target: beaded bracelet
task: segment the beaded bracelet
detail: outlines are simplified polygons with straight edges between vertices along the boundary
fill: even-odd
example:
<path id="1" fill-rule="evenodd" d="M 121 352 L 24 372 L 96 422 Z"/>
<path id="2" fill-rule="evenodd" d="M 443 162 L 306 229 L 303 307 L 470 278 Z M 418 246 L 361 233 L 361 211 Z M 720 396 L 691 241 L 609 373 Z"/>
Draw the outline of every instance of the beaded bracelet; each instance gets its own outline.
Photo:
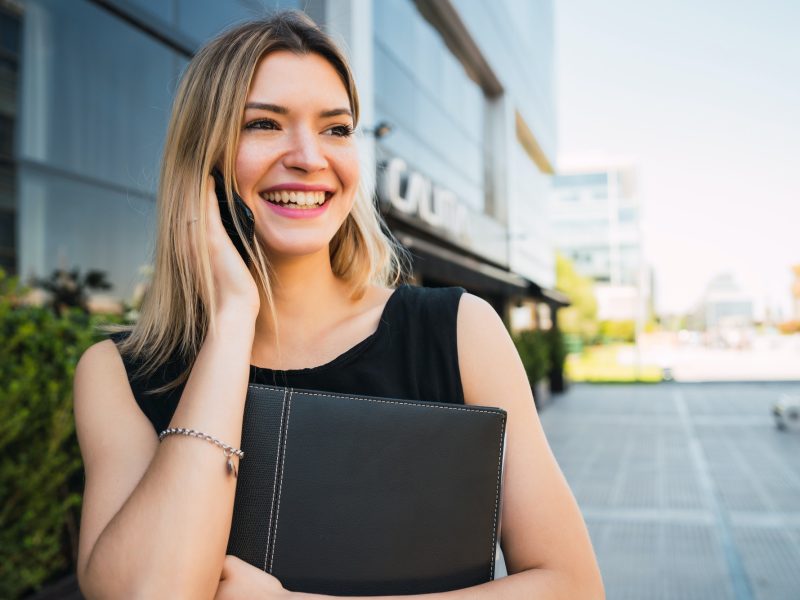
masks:
<path id="1" fill-rule="evenodd" d="M 174 434 L 180 434 L 195 437 L 209 441 L 222 448 L 227 459 L 227 472 L 237 478 L 238 474 L 231 457 L 235 455 L 241 460 L 244 456 L 243 451 L 232 447 L 209 435 L 191 429 L 179 428 L 169 428 L 159 433 L 159 441 L 162 441 L 166 436 Z"/>

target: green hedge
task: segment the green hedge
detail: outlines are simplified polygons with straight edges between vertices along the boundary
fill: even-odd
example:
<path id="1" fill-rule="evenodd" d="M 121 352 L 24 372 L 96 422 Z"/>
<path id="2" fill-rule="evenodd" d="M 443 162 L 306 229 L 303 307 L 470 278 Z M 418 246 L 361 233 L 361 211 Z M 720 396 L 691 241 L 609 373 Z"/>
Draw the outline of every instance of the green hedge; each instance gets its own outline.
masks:
<path id="1" fill-rule="evenodd" d="M 3 459 L 0 469 L 0 598 L 18 598 L 73 570 L 76 562 L 79 517 L 83 482 L 82 464 L 74 429 L 72 384 L 76 364 L 85 349 L 105 336 L 95 333 L 97 323 L 115 321 L 114 317 L 89 315 L 77 308 L 66 308 L 59 317 L 49 307 L 24 306 L 18 301 L 25 291 L 19 285 L 17 278 L 9 278 L 0 268 L 0 449 Z"/>
<path id="2" fill-rule="evenodd" d="M 527 330 L 517 333 L 513 338 L 514 342 L 521 359 L 530 383 L 533 386 L 549 374 L 552 362 L 551 357 L 550 345 L 545 333 L 539 330 Z"/>
<path id="3" fill-rule="evenodd" d="M 554 327 L 546 331 L 534 330 L 528 330 L 519 332 L 512 337 L 532 387 L 541 380 L 548 378 L 553 392 L 560 392 L 565 389 L 564 370 L 568 347 L 563 333 L 558 328 Z"/>

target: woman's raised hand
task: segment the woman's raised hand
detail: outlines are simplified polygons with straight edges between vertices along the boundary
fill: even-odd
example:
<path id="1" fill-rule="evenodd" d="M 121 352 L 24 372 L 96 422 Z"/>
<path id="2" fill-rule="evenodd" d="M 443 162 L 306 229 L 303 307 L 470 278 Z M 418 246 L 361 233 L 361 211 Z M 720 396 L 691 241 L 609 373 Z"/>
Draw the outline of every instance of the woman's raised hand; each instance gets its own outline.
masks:
<path id="1" fill-rule="evenodd" d="M 257 284 L 223 225 L 213 179 L 209 174 L 207 184 L 206 210 L 207 214 L 207 230 L 210 255 L 216 288 L 217 312 L 230 310 L 234 312 L 245 310 L 254 310 L 257 315 L 260 305 L 260 300 Z"/>

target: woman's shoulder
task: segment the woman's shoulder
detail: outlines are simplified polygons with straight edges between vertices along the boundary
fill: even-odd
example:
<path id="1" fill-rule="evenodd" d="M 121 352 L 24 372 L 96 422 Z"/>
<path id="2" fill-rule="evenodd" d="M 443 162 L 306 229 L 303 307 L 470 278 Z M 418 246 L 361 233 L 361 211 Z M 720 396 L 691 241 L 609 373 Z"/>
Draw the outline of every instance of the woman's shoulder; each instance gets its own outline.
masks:
<path id="1" fill-rule="evenodd" d="M 118 347 L 118 343 L 127 336 L 129 332 L 113 332 L 107 337 L 94 343 L 85 349 L 80 357 L 76 366 L 75 379 L 81 373 L 90 372 L 93 379 L 97 376 L 123 377 L 126 372 L 125 365 Z"/>
<path id="2" fill-rule="evenodd" d="M 120 359 L 120 355 L 115 341 L 110 334 L 108 338 L 98 341 L 86 348 L 79 359 L 76 368 L 76 374 L 78 369 L 85 370 L 105 370 L 109 367 L 114 366 L 118 368 L 121 364 Z"/>
<path id="3" fill-rule="evenodd" d="M 458 306 L 461 295 L 471 295 L 462 286 L 452 286 L 432 287 L 406 284 L 402 286 L 407 292 L 406 298 L 408 303 L 422 310 L 435 311 L 440 311 L 443 309 L 451 309 Z"/>
<path id="4" fill-rule="evenodd" d="M 132 400 L 132 392 L 128 380 L 126 369 L 114 341 L 110 339 L 104 339 L 89 346 L 82 354 L 76 366 L 73 382 L 75 420 L 84 422 L 92 420 L 98 415 L 109 414 L 134 404 Z"/>

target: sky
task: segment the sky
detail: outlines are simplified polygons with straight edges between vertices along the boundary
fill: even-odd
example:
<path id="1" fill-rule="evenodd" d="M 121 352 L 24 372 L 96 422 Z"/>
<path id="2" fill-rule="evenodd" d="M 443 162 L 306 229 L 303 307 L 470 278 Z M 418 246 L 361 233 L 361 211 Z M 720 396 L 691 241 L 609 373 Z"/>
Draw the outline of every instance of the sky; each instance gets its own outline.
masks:
<path id="1" fill-rule="evenodd" d="M 556 76 L 558 123 L 557 166 L 562 169 L 620 159 L 638 164 L 643 213 L 644 256 L 656 273 L 655 308 L 663 314 L 691 310 L 700 299 L 708 281 L 718 273 L 731 272 L 754 300 L 758 317 L 763 317 L 766 307 L 781 309 L 784 319 L 791 317 L 791 265 L 800 263 L 800 1 L 796 0 L 672 0 L 665 2 L 634 0 L 556 0 Z"/>

